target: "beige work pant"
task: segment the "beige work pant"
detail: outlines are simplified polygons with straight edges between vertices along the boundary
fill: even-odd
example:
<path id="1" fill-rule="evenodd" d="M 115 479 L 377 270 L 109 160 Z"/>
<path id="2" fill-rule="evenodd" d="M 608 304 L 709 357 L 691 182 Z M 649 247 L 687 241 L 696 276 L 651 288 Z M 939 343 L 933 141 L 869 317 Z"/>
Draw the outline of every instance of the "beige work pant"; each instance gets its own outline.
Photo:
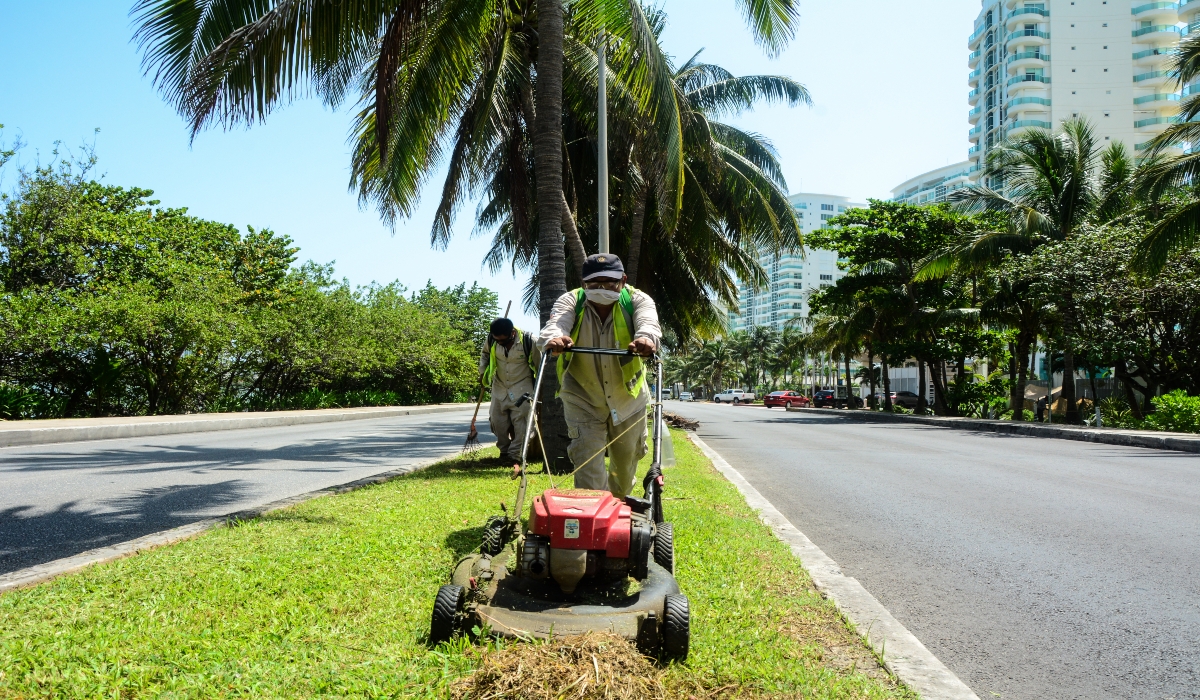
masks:
<path id="1" fill-rule="evenodd" d="M 498 396 L 493 395 L 489 411 L 489 422 L 491 429 L 497 440 L 497 446 L 502 456 L 506 455 L 515 462 L 520 462 L 522 446 L 532 407 L 531 402 L 527 400 L 518 407 L 515 400 L 510 400 L 506 394 Z M 532 436 L 531 443 L 536 444 L 536 436 Z M 531 450 L 530 454 L 536 454 L 536 450 Z"/>
<path id="2" fill-rule="evenodd" d="M 577 470 L 574 476 L 575 488 L 586 489 L 607 490 L 621 500 L 632 491 L 638 462 L 647 452 L 647 424 L 645 412 L 640 412 L 621 423 L 613 425 L 610 418 L 598 420 L 589 413 L 564 401 L 564 412 L 570 439 L 568 453 Z M 627 432 L 608 447 L 609 464 L 606 471 L 604 446 L 628 428 Z M 582 460 L 590 459 L 585 465 Z"/>

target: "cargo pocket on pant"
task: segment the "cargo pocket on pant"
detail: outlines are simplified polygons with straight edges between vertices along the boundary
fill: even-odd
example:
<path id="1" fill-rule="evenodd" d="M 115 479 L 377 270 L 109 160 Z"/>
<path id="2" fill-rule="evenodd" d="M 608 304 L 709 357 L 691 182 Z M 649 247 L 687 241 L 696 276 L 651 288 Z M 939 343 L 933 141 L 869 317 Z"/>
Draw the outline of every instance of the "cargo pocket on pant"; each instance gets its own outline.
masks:
<path id="1" fill-rule="evenodd" d="M 573 440 L 578 439 L 580 435 L 579 427 L 575 426 L 568 426 L 568 437 Z"/>

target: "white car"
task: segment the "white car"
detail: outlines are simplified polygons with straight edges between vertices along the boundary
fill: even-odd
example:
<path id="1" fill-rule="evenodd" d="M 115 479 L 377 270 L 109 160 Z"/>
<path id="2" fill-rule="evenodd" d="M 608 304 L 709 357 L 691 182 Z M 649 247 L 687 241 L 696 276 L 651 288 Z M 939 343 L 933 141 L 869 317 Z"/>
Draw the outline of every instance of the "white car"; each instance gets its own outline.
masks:
<path id="1" fill-rule="evenodd" d="M 693 395 L 689 392 L 681 392 L 679 396 L 679 400 L 682 401 L 690 402 L 694 400 Z"/>
<path id="2" fill-rule="evenodd" d="M 742 403 L 749 403 L 754 401 L 755 396 L 753 392 L 736 389 L 723 391 L 713 396 L 713 401 L 717 403 L 731 403 L 735 404 Z"/>

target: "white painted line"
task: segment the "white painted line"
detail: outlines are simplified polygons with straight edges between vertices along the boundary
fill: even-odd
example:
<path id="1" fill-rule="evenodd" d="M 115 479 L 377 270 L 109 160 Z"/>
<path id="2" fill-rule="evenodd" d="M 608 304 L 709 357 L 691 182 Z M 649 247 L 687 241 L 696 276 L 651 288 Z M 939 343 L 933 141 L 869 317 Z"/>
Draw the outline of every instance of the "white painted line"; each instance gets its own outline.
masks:
<path id="1" fill-rule="evenodd" d="M 760 517 L 800 560 L 822 594 L 829 598 L 882 658 L 887 669 L 926 700 L 979 700 L 978 696 L 938 659 L 854 578 L 843 575 L 838 565 L 791 523 L 732 466 L 693 432 L 688 431 L 687 436 L 741 492 L 749 505 L 760 513 Z"/>
<path id="2" fill-rule="evenodd" d="M 267 513 L 320 497 L 348 492 L 370 485 L 382 483 L 425 468 L 454 456 L 460 451 L 456 448 L 443 455 L 400 468 L 386 471 L 352 481 L 282 499 L 260 506 L 206 519 L 132 540 L 87 551 L 68 557 L 0 575 L 0 593 L 35 585 L 59 576 L 76 572 L 93 565 L 126 557 L 149 549 L 173 544 L 235 521 L 249 520 Z M 480 449 L 493 446 L 495 442 L 481 443 Z"/>

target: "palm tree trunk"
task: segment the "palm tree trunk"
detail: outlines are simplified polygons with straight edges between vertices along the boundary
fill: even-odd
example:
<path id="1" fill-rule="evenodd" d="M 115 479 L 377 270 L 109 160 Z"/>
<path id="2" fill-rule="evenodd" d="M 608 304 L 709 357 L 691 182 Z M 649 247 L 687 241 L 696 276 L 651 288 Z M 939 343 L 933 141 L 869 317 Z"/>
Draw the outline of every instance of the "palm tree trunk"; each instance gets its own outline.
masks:
<path id="1" fill-rule="evenodd" d="M 1023 332 L 1018 335 L 1016 354 L 1018 362 L 1017 377 L 1013 392 L 1014 403 L 1013 410 L 1013 421 L 1024 421 L 1025 399 L 1025 393 L 1029 375 L 1031 336 L 1027 333 Z"/>
<path id="2" fill-rule="evenodd" d="M 1065 423 L 1077 425 L 1082 422 L 1077 400 L 1075 377 L 1075 364 L 1073 350 L 1069 341 L 1073 328 L 1074 313 L 1072 296 L 1069 291 L 1066 295 L 1066 313 L 1064 313 L 1064 340 L 1068 341 L 1064 343 L 1064 374 L 1061 395 L 1065 405 Z"/>
<path id="3" fill-rule="evenodd" d="M 637 196 L 631 228 L 629 249 L 625 266 L 629 284 L 635 286 L 637 284 L 646 208 L 649 194 L 648 185 L 643 185 Z"/>
<path id="4" fill-rule="evenodd" d="M 570 253 L 570 257 L 575 279 L 581 282 L 582 278 L 583 263 L 587 256 L 586 252 L 577 228 L 574 215 L 569 206 L 565 194 L 560 190 L 562 209 L 562 220 L 566 243 Z"/>
<path id="5" fill-rule="evenodd" d="M 927 408 L 926 371 L 926 363 L 918 357 L 917 363 L 918 365 L 918 400 L 915 413 L 919 415 L 925 415 Z"/>
<path id="6" fill-rule="evenodd" d="M 890 383 L 890 376 L 887 355 L 881 356 L 881 367 L 884 395 L 884 411 L 889 413 L 893 412 L 893 403 L 891 398 Z"/>
<path id="7" fill-rule="evenodd" d="M 1018 360 L 1017 357 L 1017 348 L 1018 344 L 1015 340 L 1008 343 L 1008 349 L 1010 357 L 1007 370 L 1009 381 L 1009 407 L 1015 413 L 1017 409 L 1017 391 L 1016 380 Z"/>
<path id="8" fill-rule="evenodd" d="M 869 406 L 871 410 L 877 410 L 876 386 L 877 384 L 874 369 L 874 360 L 873 345 L 868 342 L 868 377 L 870 394 L 869 395 Z"/>
<path id="9" fill-rule="evenodd" d="M 850 355 L 848 352 L 843 354 L 847 393 L 847 409 L 849 410 L 854 408 L 851 391 L 850 368 Z"/>
<path id="10" fill-rule="evenodd" d="M 538 242 L 539 302 L 540 319 L 543 326 L 547 323 L 556 300 L 566 292 L 565 267 L 562 226 L 563 205 L 562 176 L 563 41 L 564 36 L 562 0 L 536 0 L 538 19 L 537 71 L 534 152 L 539 224 Z M 555 398 L 558 389 L 556 376 L 552 371 L 543 380 L 542 427 L 546 445 L 546 467 L 547 471 L 563 473 L 571 471 L 567 449 L 569 438 L 561 401 Z"/>

